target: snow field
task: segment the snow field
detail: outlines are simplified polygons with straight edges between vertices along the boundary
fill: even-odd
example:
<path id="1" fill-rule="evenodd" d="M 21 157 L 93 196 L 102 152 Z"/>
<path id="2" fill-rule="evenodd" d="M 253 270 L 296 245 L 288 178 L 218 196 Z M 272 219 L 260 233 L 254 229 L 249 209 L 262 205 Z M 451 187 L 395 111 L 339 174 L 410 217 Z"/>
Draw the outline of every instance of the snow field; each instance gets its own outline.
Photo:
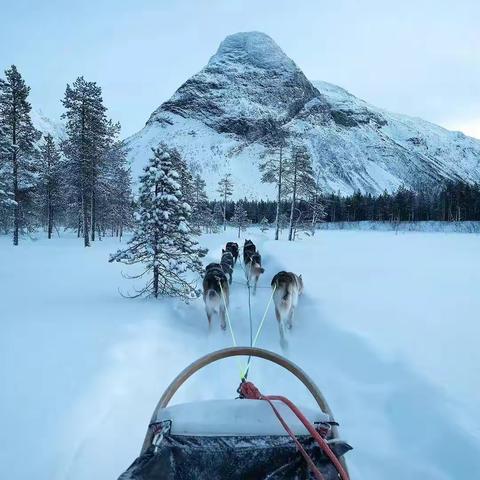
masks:
<path id="1" fill-rule="evenodd" d="M 480 471 L 480 419 L 476 406 L 480 400 L 478 339 L 479 335 L 479 236 L 465 234 L 321 231 L 314 237 L 293 243 L 271 241 L 271 234 L 252 229 L 241 238 L 250 238 L 258 245 L 266 271 L 258 285 L 268 286 L 273 275 L 283 268 L 303 275 L 306 293 L 301 297 L 285 354 L 307 372 L 324 392 L 339 422 L 341 435 L 355 447 L 348 457 L 352 479 L 465 479 Z M 209 334 L 201 298 L 188 305 L 172 300 L 125 299 L 118 294 L 132 289 L 133 283 L 120 275 L 125 266 L 107 263 L 109 253 L 117 250 L 118 242 L 108 238 L 85 250 L 74 237 L 23 242 L 17 250 L 10 246 L 10 238 L 0 237 L 0 286 L 2 319 L 0 323 L 0 380 L 2 387 L 0 418 L 0 458 L 12 479 L 69 480 L 116 478 L 138 454 L 151 413 L 161 393 L 178 372 L 200 355 L 232 344 L 228 332 L 221 332 L 217 318 Z M 240 366 L 233 360 L 214 364 L 192 378 L 174 398 L 172 402 L 235 397 Z M 254 359 L 249 377 L 264 393 L 284 393 L 299 404 L 314 405 L 299 382 L 278 367 Z M 246 286 L 233 283 L 230 313 L 238 344 L 248 344 L 249 336 Z M 271 305 L 258 346 L 281 352 L 275 316 Z M 219 259 L 223 243 L 236 238 L 233 229 L 225 233 L 202 236 L 202 243 L 210 249 L 204 264 Z M 271 291 L 267 288 L 260 288 L 252 302 L 254 325 L 259 323 Z M 234 282 L 245 281 L 239 264 L 234 272 Z M 19 461 L 23 453 L 29 461 Z"/>

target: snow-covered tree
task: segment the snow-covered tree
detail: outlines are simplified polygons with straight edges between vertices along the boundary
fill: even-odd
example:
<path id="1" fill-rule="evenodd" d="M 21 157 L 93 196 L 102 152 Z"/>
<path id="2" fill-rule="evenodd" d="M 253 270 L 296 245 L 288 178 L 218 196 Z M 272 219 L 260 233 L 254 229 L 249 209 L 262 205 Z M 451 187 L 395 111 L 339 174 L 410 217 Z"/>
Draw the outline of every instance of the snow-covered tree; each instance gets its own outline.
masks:
<path id="1" fill-rule="evenodd" d="M 269 230 L 270 225 L 267 218 L 265 217 L 263 217 L 260 222 L 260 228 L 262 232 L 265 232 Z M 276 223 L 277 225 L 277 222 Z"/>
<path id="2" fill-rule="evenodd" d="M 51 239 L 54 225 L 57 214 L 61 207 L 61 158 L 60 153 L 51 135 L 47 134 L 44 139 L 44 143 L 40 147 L 40 158 L 38 172 L 38 202 L 43 222 L 46 226 L 48 239 Z"/>
<path id="3" fill-rule="evenodd" d="M 5 160 L 2 170 L 2 190 L 7 194 L 7 202 L 10 195 L 13 202 L 12 206 L 13 212 L 13 245 L 18 245 L 20 230 L 32 227 L 33 209 L 33 196 L 34 192 L 37 151 L 34 144 L 40 137 L 40 133 L 33 126 L 30 115 L 31 106 L 28 100 L 30 89 L 16 68 L 13 64 L 10 69 L 5 70 L 5 79 L 0 79 L 0 128 L 3 139 L 2 156 Z"/>
<path id="4" fill-rule="evenodd" d="M 94 82 L 89 82 L 80 76 L 71 86 L 67 85 L 64 97 L 62 101 L 66 111 L 63 116 L 66 120 L 66 128 L 67 138 L 63 144 L 63 150 L 67 158 L 67 178 L 70 184 L 70 203 L 79 214 L 79 220 L 78 231 L 83 230 L 84 246 L 90 246 L 90 238 L 94 242 L 97 229 L 97 216 L 99 208 L 98 202 L 101 177 L 105 170 L 105 163 L 120 128 L 119 124 L 115 124 L 106 117 L 107 108 L 103 104 L 101 87 Z"/>
<path id="5" fill-rule="evenodd" d="M 223 229 L 226 230 L 226 215 L 227 201 L 229 197 L 233 195 L 233 184 L 231 180 L 231 174 L 226 174 L 218 183 L 218 187 L 217 191 L 220 195 L 222 200 L 223 208 Z"/>
<path id="6" fill-rule="evenodd" d="M 244 231 L 249 223 L 247 213 L 242 203 L 240 201 L 235 204 L 234 214 L 230 220 L 232 225 L 238 229 L 238 238 L 240 238 L 241 231 Z"/>
<path id="7" fill-rule="evenodd" d="M 290 158 L 286 162 L 284 175 L 286 191 L 290 196 L 290 209 L 289 232 L 288 241 L 294 241 L 295 216 L 297 197 L 307 195 L 314 182 L 314 176 L 311 158 L 307 151 L 304 147 L 296 147 L 292 149 Z"/>
<path id="8" fill-rule="evenodd" d="M 188 299 L 199 294 L 195 274 L 200 275 L 203 269 L 201 258 L 207 253 L 195 241 L 190 222 L 191 208 L 183 196 L 180 181 L 180 175 L 177 169 L 178 163 L 177 152 L 162 145 L 155 150 L 140 179 L 139 205 L 138 216 L 133 235 L 126 248 L 111 256 L 110 261 L 118 261 L 129 265 L 139 263 L 143 265 L 141 274 L 133 278 L 148 276 L 147 284 L 135 295 L 172 296 Z"/>

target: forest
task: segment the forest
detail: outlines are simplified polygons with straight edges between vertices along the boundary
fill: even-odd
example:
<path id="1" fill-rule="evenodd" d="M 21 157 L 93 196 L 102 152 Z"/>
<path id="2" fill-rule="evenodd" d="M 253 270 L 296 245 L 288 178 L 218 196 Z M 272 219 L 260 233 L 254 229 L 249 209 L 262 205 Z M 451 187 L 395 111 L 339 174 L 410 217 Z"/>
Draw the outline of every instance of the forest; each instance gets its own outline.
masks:
<path id="1" fill-rule="evenodd" d="M 318 202 L 323 206 L 319 221 L 326 222 L 387 221 L 393 222 L 413 221 L 480 221 L 480 185 L 451 181 L 439 186 L 436 190 L 426 189 L 417 192 L 403 187 L 392 193 L 386 192 L 379 196 L 357 192 L 353 195 L 345 196 L 338 194 L 320 194 Z M 231 219 L 234 215 L 236 203 L 240 203 L 246 211 L 250 223 L 258 224 L 264 222 L 272 223 L 275 219 L 276 209 L 276 201 L 256 201 L 244 199 L 238 202 L 227 202 L 227 219 Z M 311 204 L 306 200 L 301 198 L 295 208 L 297 223 L 306 226 L 310 226 L 312 221 Z M 280 204 L 281 219 L 283 224 L 288 223 L 288 216 L 290 212 L 290 202 L 284 199 Z M 213 212 L 217 202 L 209 202 Z"/>
<path id="2" fill-rule="evenodd" d="M 23 234 L 44 231 L 48 238 L 60 235 L 61 230 L 74 230 L 85 246 L 105 235 L 122 236 L 124 231 L 139 232 L 141 212 L 145 212 L 145 229 L 163 228 L 161 224 L 154 226 L 148 221 L 149 209 L 153 211 L 151 193 L 134 195 L 133 182 L 120 135 L 120 125 L 109 118 L 99 85 L 82 77 L 67 85 L 61 101 L 64 108 L 63 119 L 65 126 L 64 138 L 57 139 L 36 129 L 31 120 L 30 88 L 13 64 L 0 79 L 0 232 L 11 235 L 15 246 Z M 428 187 L 412 190 L 402 186 L 394 192 L 385 192 L 379 196 L 360 192 L 345 196 L 338 193 L 325 193 L 321 186 L 321 168 L 313 163 L 307 150 L 300 146 L 287 150 L 281 137 L 279 145 L 273 145 L 275 153 L 260 164 L 261 181 L 275 185 L 276 200 L 260 200 L 246 199 L 234 201 L 235 185 L 230 174 L 224 175 L 218 183 L 214 202 L 200 173 L 189 172 L 188 163 L 179 152 L 159 144 L 160 151 L 152 151 L 152 157 L 166 155 L 173 158 L 174 177 L 182 179 L 178 199 L 189 207 L 183 214 L 184 222 L 195 236 L 203 231 L 212 232 L 230 225 L 242 230 L 250 224 L 259 224 L 264 229 L 275 226 L 275 238 L 279 239 L 279 231 L 288 228 L 288 240 L 295 240 L 296 230 L 313 230 L 322 222 L 392 221 L 480 221 L 480 185 L 456 181 L 445 181 L 434 188 Z M 157 163 L 145 167 L 145 176 L 139 179 L 140 188 L 148 184 L 148 170 L 162 171 L 163 165 Z M 158 185 L 150 187 L 157 193 Z"/>

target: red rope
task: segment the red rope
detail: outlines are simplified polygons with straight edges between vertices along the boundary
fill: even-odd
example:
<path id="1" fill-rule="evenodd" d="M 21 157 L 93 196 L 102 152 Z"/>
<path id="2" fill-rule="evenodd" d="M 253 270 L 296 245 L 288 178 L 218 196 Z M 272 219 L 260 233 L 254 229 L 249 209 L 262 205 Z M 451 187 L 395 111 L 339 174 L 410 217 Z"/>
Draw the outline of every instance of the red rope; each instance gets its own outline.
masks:
<path id="1" fill-rule="evenodd" d="M 336 456 L 330 448 L 328 444 L 320 435 L 315 428 L 294 404 L 288 399 L 282 396 L 272 395 L 264 396 L 252 382 L 244 381 L 240 386 L 240 392 L 246 399 L 255 399 L 264 400 L 268 402 L 282 425 L 293 440 L 312 471 L 317 480 L 324 480 L 324 478 L 293 432 L 287 424 L 273 403 L 274 399 L 282 402 L 288 406 L 291 410 L 303 424 L 310 434 L 316 441 L 321 449 L 333 464 L 337 470 L 342 480 L 349 480 L 348 475 Z"/>

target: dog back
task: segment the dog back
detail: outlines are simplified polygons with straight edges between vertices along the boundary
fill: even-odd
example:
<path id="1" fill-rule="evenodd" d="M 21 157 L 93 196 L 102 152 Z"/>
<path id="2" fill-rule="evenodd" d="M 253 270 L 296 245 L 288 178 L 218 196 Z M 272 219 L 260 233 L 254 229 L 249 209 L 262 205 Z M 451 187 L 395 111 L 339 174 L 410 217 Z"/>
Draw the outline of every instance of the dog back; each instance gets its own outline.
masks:
<path id="1" fill-rule="evenodd" d="M 203 279 L 203 291 L 205 296 L 209 291 L 213 291 L 220 295 L 221 291 L 220 284 L 224 291 L 227 290 L 228 292 L 228 281 L 226 276 L 222 269 L 215 270 L 211 269 L 212 270 L 207 271 Z"/>
<path id="2" fill-rule="evenodd" d="M 243 251 L 244 262 L 245 264 L 249 261 L 251 256 L 256 252 L 256 247 L 251 240 L 245 240 Z"/>
<path id="3" fill-rule="evenodd" d="M 272 279 L 271 286 L 276 288 L 276 290 L 284 292 L 285 297 L 292 293 L 296 290 L 297 294 L 301 294 L 303 290 L 303 280 L 301 276 L 297 276 L 294 272 L 279 271 Z"/>
<path id="4" fill-rule="evenodd" d="M 238 257 L 239 248 L 238 243 L 234 242 L 227 242 L 225 250 L 231 252 L 233 257 Z"/>

